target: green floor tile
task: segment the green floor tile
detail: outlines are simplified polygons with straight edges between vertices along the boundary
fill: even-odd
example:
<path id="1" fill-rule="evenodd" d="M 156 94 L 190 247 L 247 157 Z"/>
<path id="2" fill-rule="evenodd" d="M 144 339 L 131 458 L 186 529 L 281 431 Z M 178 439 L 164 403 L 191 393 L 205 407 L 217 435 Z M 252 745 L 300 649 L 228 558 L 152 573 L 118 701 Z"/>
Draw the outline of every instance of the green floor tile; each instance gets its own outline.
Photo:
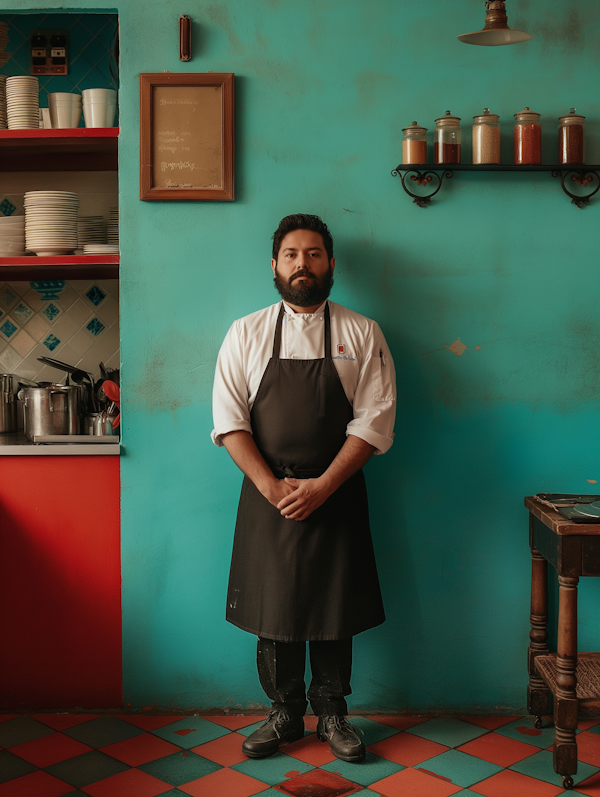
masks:
<path id="1" fill-rule="evenodd" d="M 28 716 L 20 716 L 0 723 L 0 748 L 8 748 L 54 734 L 54 730 L 32 718 Z"/>
<path id="2" fill-rule="evenodd" d="M 0 752 L 0 783 L 29 774 L 38 768 L 6 750 Z"/>
<path id="3" fill-rule="evenodd" d="M 488 733 L 488 730 L 452 717 L 437 717 L 420 724 L 409 728 L 404 732 L 412 734 L 443 745 L 447 747 L 457 747 Z"/>
<path id="4" fill-rule="evenodd" d="M 189 794 L 183 792 L 178 789 L 172 789 L 168 791 L 156 796 L 159 797 L 189 797 Z M 278 797 L 281 797 L 281 793 L 277 792 Z M 261 792 L 261 797 L 265 794 L 265 792 Z"/>
<path id="5" fill-rule="evenodd" d="M 44 769 L 49 773 L 71 785 L 77 788 L 83 787 L 102 779 L 110 777 L 130 769 L 130 767 L 105 754 L 95 750 L 53 765 Z"/>
<path id="6" fill-rule="evenodd" d="M 397 733 L 397 729 L 385 725 L 366 718 L 367 717 L 348 717 L 349 722 L 360 729 L 364 734 L 363 742 L 365 747 L 376 743 Z"/>
<path id="7" fill-rule="evenodd" d="M 188 749 L 213 740 L 222 736 L 229 734 L 231 731 L 216 724 L 198 717 L 187 717 L 178 721 L 151 731 L 155 735 L 181 747 Z"/>
<path id="8" fill-rule="evenodd" d="M 294 776 L 305 773 L 315 767 L 281 752 L 278 752 L 273 755 L 263 759 L 249 759 L 233 766 L 230 768 L 270 785 L 275 785 L 286 780 L 286 777 L 294 777 L 289 772 L 294 772 Z"/>
<path id="9" fill-rule="evenodd" d="M 248 736 L 263 725 L 266 719 L 264 719 L 243 728 L 237 729 L 235 732 L 245 736 Z M 305 728 L 304 737 L 310 735 L 311 731 Z"/>
<path id="10" fill-rule="evenodd" d="M 553 753 L 548 750 L 541 750 L 541 751 L 509 767 L 509 769 L 528 776 L 542 780 L 557 786 L 562 786 L 562 777 L 554 772 L 553 761 Z M 599 768 L 578 761 L 577 766 L 577 772 L 573 777 L 576 790 L 578 784 L 590 777 L 600 770 Z"/>
<path id="11" fill-rule="evenodd" d="M 434 773 L 450 780 L 453 784 L 464 787 L 471 786 L 502 771 L 502 767 L 456 750 L 452 749 L 416 765 L 415 769 Z"/>
<path id="12" fill-rule="evenodd" d="M 220 765 L 191 752 L 182 753 L 177 752 L 167 756 L 137 767 L 137 768 L 173 786 L 179 786 L 205 776 L 222 768 Z"/>
<path id="13" fill-rule="evenodd" d="M 114 716 L 103 716 L 65 730 L 63 733 L 91 747 L 98 748 L 129 739 L 144 733 L 144 731 Z"/>
<path id="14" fill-rule="evenodd" d="M 494 732 L 507 737 L 544 749 L 553 744 L 555 732 L 554 725 L 545 725 L 539 730 L 534 727 L 534 718 L 530 716 L 526 716 L 512 722 L 495 730 Z"/>
<path id="15" fill-rule="evenodd" d="M 350 781 L 366 786 L 391 775 L 405 768 L 401 765 L 367 752 L 364 762 L 358 763 L 352 763 L 336 760 L 321 767 L 321 769 L 338 774 Z"/>

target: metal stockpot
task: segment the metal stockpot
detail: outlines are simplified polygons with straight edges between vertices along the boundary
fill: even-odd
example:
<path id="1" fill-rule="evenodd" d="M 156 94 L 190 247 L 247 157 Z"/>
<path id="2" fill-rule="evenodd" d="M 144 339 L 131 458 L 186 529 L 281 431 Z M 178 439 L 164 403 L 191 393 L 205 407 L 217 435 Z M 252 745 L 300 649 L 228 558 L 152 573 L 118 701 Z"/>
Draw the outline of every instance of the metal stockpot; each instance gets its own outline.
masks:
<path id="1" fill-rule="evenodd" d="M 24 403 L 24 431 L 27 438 L 32 441 L 36 435 L 65 435 L 78 433 L 79 387 L 52 384 L 44 387 L 26 387 L 21 389 L 18 394 L 18 399 Z"/>
<path id="2" fill-rule="evenodd" d="M 1 391 L 0 400 L 0 434 L 5 433 L 15 432 L 17 428 L 16 401 L 16 396 L 13 391 L 13 380 L 14 378 L 12 374 L 0 374 L 0 387 Z"/>

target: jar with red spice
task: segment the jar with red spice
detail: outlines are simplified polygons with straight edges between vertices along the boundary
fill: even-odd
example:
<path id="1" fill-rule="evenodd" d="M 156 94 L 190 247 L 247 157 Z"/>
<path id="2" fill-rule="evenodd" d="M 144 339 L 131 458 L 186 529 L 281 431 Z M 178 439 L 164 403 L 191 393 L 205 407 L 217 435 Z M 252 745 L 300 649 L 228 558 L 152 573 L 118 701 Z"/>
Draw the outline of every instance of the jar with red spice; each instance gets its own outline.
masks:
<path id="1" fill-rule="evenodd" d="M 540 114 L 530 110 L 528 106 L 522 111 L 515 114 L 514 141 L 514 156 L 515 164 L 522 165 L 532 165 L 541 163 L 541 133 Z"/>
<path id="2" fill-rule="evenodd" d="M 435 120 L 436 128 L 434 132 L 434 162 L 437 164 L 445 164 L 460 163 L 461 159 L 461 139 L 460 118 L 452 115 L 450 111 L 446 111 L 445 115 Z"/>
<path id="3" fill-rule="evenodd" d="M 584 146 L 585 117 L 576 113 L 576 108 L 571 108 L 569 114 L 559 118 L 558 138 L 559 144 L 559 153 L 558 162 L 561 164 L 583 164 L 585 155 Z"/>
<path id="4" fill-rule="evenodd" d="M 427 164 L 427 141 L 426 137 L 427 129 L 421 126 L 415 121 L 409 126 L 403 129 L 404 138 L 402 144 L 402 164 Z"/>

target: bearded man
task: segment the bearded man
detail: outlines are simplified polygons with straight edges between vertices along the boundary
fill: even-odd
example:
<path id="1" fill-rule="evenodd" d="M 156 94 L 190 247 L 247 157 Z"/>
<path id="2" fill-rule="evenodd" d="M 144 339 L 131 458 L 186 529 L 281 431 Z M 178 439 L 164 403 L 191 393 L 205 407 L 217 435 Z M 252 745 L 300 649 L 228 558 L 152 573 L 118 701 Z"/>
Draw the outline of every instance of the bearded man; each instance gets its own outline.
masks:
<path id="1" fill-rule="evenodd" d="M 340 760 L 359 763 L 366 753 L 357 729 L 348 722 L 346 696 L 351 693 L 352 637 L 385 621 L 370 531 L 363 467 L 373 454 L 382 454 L 392 446 L 396 391 L 394 365 L 383 334 L 375 322 L 328 299 L 334 274 L 333 239 L 326 224 L 317 215 L 297 214 L 283 218 L 273 237 L 272 270 L 281 302 L 233 322 L 219 353 L 213 396 L 214 427 L 212 438 L 217 445 L 224 446 L 244 475 L 236 525 L 226 609 L 226 620 L 258 637 L 257 660 L 260 683 L 273 706 L 265 723 L 245 739 L 241 748 L 248 757 L 261 758 L 276 752 L 281 745 L 303 738 L 307 697 L 318 720 L 317 734 Z M 313 678 L 307 695 L 304 678 L 307 641 Z"/>

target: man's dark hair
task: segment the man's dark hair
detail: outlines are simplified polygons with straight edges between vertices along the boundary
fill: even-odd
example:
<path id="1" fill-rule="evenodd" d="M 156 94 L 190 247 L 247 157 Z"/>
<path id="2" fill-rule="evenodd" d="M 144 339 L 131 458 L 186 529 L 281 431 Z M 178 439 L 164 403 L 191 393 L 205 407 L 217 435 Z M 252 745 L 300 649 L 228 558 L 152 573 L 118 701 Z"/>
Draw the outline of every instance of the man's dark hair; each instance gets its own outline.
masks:
<path id="1" fill-rule="evenodd" d="M 273 251 L 272 255 L 273 259 L 277 260 L 283 238 L 289 233 L 296 230 L 309 230 L 319 233 L 322 237 L 329 261 L 333 258 L 333 238 L 327 226 L 319 216 L 307 214 L 294 214 L 285 217 L 281 220 L 278 227 L 273 236 Z"/>

